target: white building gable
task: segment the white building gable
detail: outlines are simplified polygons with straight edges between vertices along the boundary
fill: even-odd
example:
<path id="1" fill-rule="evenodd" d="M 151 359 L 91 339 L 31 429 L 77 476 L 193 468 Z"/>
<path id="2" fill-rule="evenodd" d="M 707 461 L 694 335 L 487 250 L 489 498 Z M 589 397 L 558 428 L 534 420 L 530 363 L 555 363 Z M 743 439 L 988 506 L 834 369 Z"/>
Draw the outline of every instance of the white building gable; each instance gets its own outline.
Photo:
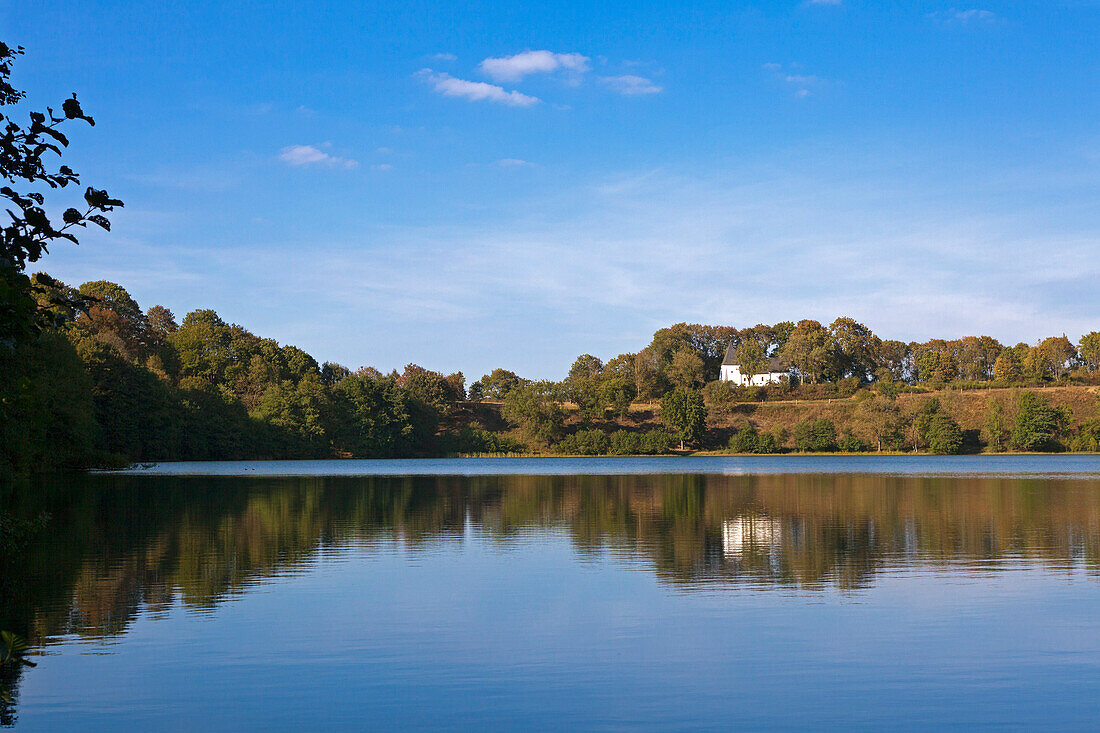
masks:
<path id="1" fill-rule="evenodd" d="M 766 360 L 765 370 L 758 373 L 748 374 L 742 373 L 740 365 L 736 361 L 734 346 L 731 344 L 727 351 L 720 369 L 720 381 L 730 382 L 739 386 L 763 386 L 769 384 L 777 384 L 785 379 L 789 379 L 789 369 L 780 359 L 773 357 Z"/>

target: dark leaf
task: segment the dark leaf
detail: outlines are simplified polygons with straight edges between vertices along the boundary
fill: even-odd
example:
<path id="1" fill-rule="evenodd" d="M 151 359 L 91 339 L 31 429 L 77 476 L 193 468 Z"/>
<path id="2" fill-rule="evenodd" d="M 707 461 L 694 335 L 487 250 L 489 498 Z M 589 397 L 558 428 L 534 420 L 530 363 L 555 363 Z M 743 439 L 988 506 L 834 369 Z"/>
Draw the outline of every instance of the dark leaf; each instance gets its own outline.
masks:
<path id="1" fill-rule="evenodd" d="M 63 111 L 66 117 L 70 119 L 84 119 L 90 124 L 94 126 L 94 120 L 83 112 L 79 102 L 74 94 L 70 99 L 66 99 L 62 106 Z"/>
<path id="2" fill-rule="evenodd" d="M 52 137 L 64 146 L 68 146 L 69 142 L 67 137 L 59 131 L 48 127 L 42 130 L 43 133 Z"/>
<path id="3" fill-rule="evenodd" d="M 78 210 L 74 208 L 68 208 L 63 215 L 63 219 L 66 224 L 76 224 L 82 221 L 83 217 L 82 213 Z"/>

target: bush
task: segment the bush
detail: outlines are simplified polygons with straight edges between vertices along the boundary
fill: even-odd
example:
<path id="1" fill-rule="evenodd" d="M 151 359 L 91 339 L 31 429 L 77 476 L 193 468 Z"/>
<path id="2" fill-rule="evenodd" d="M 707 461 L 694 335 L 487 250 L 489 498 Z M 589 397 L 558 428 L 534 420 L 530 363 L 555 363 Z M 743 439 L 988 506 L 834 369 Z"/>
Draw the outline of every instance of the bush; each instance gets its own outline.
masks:
<path id="1" fill-rule="evenodd" d="M 870 448 L 869 443 L 854 435 L 850 430 L 846 430 L 837 443 L 838 450 L 848 453 L 867 452 Z"/>
<path id="2" fill-rule="evenodd" d="M 608 454 L 610 446 L 610 441 L 607 435 L 602 430 L 596 429 L 580 430 L 568 436 L 555 445 L 555 452 L 573 455 L 587 455 L 591 456 Z"/>
<path id="3" fill-rule="evenodd" d="M 729 447 L 733 452 L 740 453 L 755 453 L 759 436 L 759 432 L 751 424 L 747 424 L 732 436 L 729 442 Z"/>
<path id="4" fill-rule="evenodd" d="M 824 418 L 815 420 L 804 420 L 796 424 L 793 432 L 796 450 L 804 452 L 827 452 L 837 449 L 837 438 L 836 427 L 831 420 Z"/>
<path id="5" fill-rule="evenodd" d="M 839 380 L 836 384 L 837 394 L 841 397 L 849 397 L 854 395 L 861 387 L 861 380 L 857 377 L 846 377 Z"/>
<path id="6" fill-rule="evenodd" d="M 666 454 L 670 452 L 673 444 L 672 436 L 666 431 L 656 430 L 643 433 L 632 432 L 624 430 L 617 430 L 610 435 L 608 452 L 613 455 L 649 455 Z"/>
<path id="7" fill-rule="evenodd" d="M 728 445 L 732 451 L 739 453 L 772 454 L 780 452 L 780 442 L 775 435 L 766 432 L 762 433 L 750 424 L 746 425 L 732 437 Z"/>
<path id="8" fill-rule="evenodd" d="M 528 451 L 526 446 L 511 437 L 486 430 L 478 423 L 474 422 L 465 426 L 457 432 L 445 433 L 440 440 L 441 448 L 445 454 L 500 453 L 520 453 Z"/>

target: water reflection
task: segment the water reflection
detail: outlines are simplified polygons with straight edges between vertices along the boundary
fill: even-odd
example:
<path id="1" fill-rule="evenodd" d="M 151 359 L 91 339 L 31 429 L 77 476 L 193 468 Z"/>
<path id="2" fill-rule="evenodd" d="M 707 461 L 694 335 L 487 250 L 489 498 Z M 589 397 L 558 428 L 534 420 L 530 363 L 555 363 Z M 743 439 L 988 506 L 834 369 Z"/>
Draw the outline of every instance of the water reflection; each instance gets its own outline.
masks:
<path id="1" fill-rule="evenodd" d="M 1062 571 L 1078 567 L 1095 576 L 1100 550 L 1100 481 L 805 474 L 758 476 L 538 476 L 302 478 L 265 479 L 98 476 L 13 490 L 3 499 L 10 512 L 32 518 L 45 510 L 53 519 L 22 557 L 0 559 L 0 628 L 15 631 L 41 647 L 62 634 L 98 639 L 124 634 L 139 613 L 162 614 L 177 602 L 201 614 L 261 581 L 306 570 L 319 553 L 380 553 L 400 547 L 428 562 L 439 547 L 461 547 L 473 533 L 490 540 L 493 548 L 539 541 L 541 531 L 565 532 L 579 556 L 609 554 L 682 590 L 787 587 L 811 591 L 830 587 L 857 594 L 885 573 L 916 566 L 952 567 L 987 573 L 1022 563 Z M 12 708 L 0 707 L 0 722 L 11 722 Z"/>
<path id="2" fill-rule="evenodd" d="M 1080 562 L 1094 572 L 1100 548 L 1100 483 L 1088 481 L 862 476 L 770 476 L 452 477 L 265 479 L 94 477 L 69 486 L 40 487 L 11 495 L 7 504 L 20 514 L 49 513 L 54 519 L 22 559 L 5 561 L 0 624 L 41 643 L 58 634 L 101 636 L 123 633 L 139 609 L 166 609 L 178 598 L 191 610 L 209 609 L 258 580 L 304 569 L 319 550 L 371 552 L 388 542 L 416 551 L 462 541 L 470 530 L 502 544 L 530 540 L 531 531 L 565 530 L 579 554 L 617 553 L 669 582 L 695 588 L 710 583 L 780 584 L 812 589 L 828 586 L 854 591 L 872 584 L 879 573 L 912 564 L 997 568 L 1006 561 L 1024 561 L 1062 570 Z"/>

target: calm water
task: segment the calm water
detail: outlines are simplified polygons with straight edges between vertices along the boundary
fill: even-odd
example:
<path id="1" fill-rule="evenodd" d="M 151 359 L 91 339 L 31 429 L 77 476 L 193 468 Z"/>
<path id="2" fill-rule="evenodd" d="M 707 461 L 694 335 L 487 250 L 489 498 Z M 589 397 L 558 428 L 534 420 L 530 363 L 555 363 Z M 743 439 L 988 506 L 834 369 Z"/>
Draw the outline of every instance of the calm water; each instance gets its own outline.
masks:
<path id="1" fill-rule="evenodd" d="M 164 465 L 128 473 L 92 475 L 0 492 L 8 512 L 51 518 L 25 555 L 0 566 L 0 627 L 20 631 L 34 643 L 36 667 L 0 680 L 15 702 L 0 705 L 2 721 L 21 730 L 363 729 L 416 728 L 504 729 L 992 727 L 1094 729 L 1100 719 L 1100 456 L 997 458 L 849 458 L 376 461 Z"/>

